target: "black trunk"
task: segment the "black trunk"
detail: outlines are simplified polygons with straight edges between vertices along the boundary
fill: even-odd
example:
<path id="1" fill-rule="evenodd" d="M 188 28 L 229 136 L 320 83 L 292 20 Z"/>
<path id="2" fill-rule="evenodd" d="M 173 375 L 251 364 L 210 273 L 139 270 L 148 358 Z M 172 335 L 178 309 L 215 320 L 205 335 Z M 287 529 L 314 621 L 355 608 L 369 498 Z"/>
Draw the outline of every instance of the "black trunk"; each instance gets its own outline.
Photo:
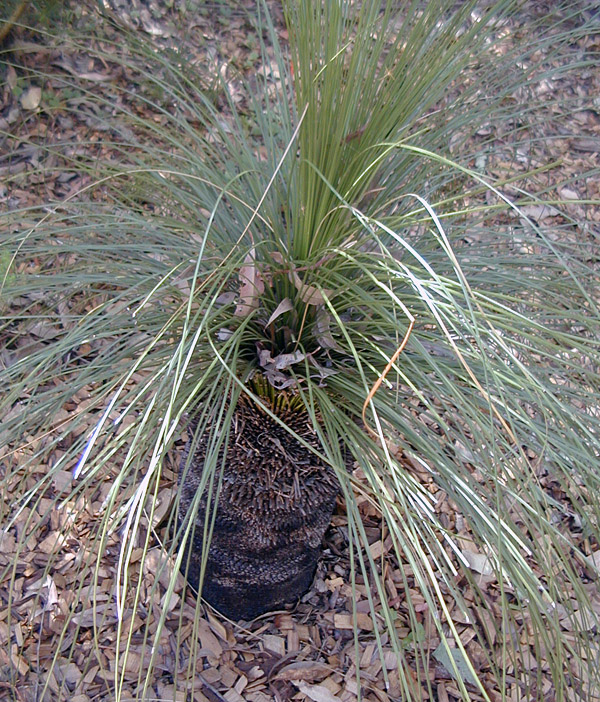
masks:
<path id="1" fill-rule="evenodd" d="M 330 521 L 339 487 L 335 473 L 251 400 L 242 395 L 234 413 L 231 434 L 202 591 L 203 598 L 231 619 L 249 619 L 293 601 L 306 592 L 313 579 L 324 533 Z M 186 472 L 184 459 L 181 469 L 182 488 L 180 514 L 186 514 L 196 494 L 203 470 L 207 436 L 201 436 Z M 321 449 L 304 406 L 281 400 L 281 394 L 272 410 L 311 446 Z M 199 511 L 195 520 L 195 533 L 189 545 L 182 569 L 193 586 L 198 588 L 207 500 L 206 493 L 201 499 Z"/>

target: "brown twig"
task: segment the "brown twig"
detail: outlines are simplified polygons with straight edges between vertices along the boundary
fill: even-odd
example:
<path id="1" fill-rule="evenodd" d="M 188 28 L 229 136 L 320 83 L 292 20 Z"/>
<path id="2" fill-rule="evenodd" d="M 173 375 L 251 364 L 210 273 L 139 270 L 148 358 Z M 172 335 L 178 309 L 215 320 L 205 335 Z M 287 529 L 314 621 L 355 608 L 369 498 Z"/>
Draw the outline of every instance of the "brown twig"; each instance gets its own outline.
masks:
<path id="1" fill-rule="evenodd" d="M 415 321 L 412 315 L 409 319 L 409 326 L 403 339 L 402 342 L 382 372 L 368 394 L 364 402 L 362 410 L 362 419 L 366 429 L 372 438 L 376 439 L 378 436 L 376 432 L 371 428 L 366 418 L 366 412 L 367 408 L 383 381 L 405 347 L 411 334 Z"/>
<path id="2" fill-rule="evenodd" d="M 2 44 L 27 7 L 29 0 L 22 0 L 13 11 L 9 18 L 0 29 L 0 44 Z"/>

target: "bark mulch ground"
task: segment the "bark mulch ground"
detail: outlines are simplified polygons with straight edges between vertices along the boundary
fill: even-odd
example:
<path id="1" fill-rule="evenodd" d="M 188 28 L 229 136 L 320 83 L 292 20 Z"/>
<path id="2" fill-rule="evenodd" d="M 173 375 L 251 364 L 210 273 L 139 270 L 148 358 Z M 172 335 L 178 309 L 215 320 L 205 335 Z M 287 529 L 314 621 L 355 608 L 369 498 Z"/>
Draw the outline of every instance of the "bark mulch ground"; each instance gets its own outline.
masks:
<path id="1" fill-rule="evenodd" d="M 108 493 L 120 467 L 117 457 L 84 496 L 56 502 L 70 493 L 71 472 L 48 472 L 65 447 L 58 446 L 46 465 L 20 472 L 17 468 L 42 440 L 31 436 L 31 441 L 0 458 L 5 503 L 17 505 L 28 490 L 38 490 L 40 498 L 22 509 L 12 528 L 0 531 L 0 602 L 0 699 L 84 702 L 115 699 L 114 680 L 119 679 L 121 700 L 139 699 L 148 665 L 154 670 L 145 692 L 147 700 L 243 701 L 301 700 L 354 702 L 361 688 L 363 699 L 374 702 L 401 699 L 399 663 L 422 689 L 422 699 L 443 702 L 460 699 L 458 684 L 441 649 L 433 618 L 417 587 L 409 563 L 397 563 L 377 509 L 364 497 L 357 495 L 372 555 L 378 563 L 406 657 L 401 663 L 383 632 L 377 589 L 359 577 L 351 587 L 347 521 L 341 502 L 326 537 L 323 556 L 311 589 L 293 609 L 266 615 L 250 623 L 231 623 L 200 603 L 180 577 L 169 596 L 168 588 L 173 566 L 166 549 L 169 538 L 164 525 L 177 483 L 176 472 L 183 439 L 163 471 L 155 514 L 142 525 L 150 536 L 147 555 L 142 540 L 132 555 L 129 578 L 140 597 L 126 599 L 122 622 L 117 619 L 114 600 L 120 545 L 119 532 L 111 533 L 103 543 L 97 539 Z M 66 143 L 66 156 L 75 160 L 80 152 L 110 158 L 104 122 L 99 111 L 109 109 L 64 86 L 65 74 L 109 95 L 112 84 L 132 81 L 131 76 L 80 51 L 48 48 L 40 37 L 20 29 L 12 37 L 12 66 L 4 65 L 0 94 L 0 208 L 7 211 L 69 197 L 92 181 L 90 174 L 63 171 L 48 144 Z M 584 225 L 583 230 L 551 206 L 532 206 L 527 215 L 539 221 L 555 221 L 557 236 L 575 238 L 581 230 L 599 236 L 600 212 L 581 203 L 600 198 L 600 179 L 596 171 L 600 150 L 600 76 L 586 68 L 536 86 L 547 94 L 549 111 L 570 100 L 572 110 L 559 127 L 548 119 L 548 133 L 531 142 L 528 152 L 515 153 L 508 134 L 497 134 L 487 162 L 474 165 L 501 179 L 514 171 L 552 163 L 530 186 L 570 203 L 562 210 Z M 548 702 L 555 700 L 544 651 L 535 650 L 527 611 L 513 615 L 511 636 L 520 642 L 525 669 L 506 668 L 506 689 L 498 689 L 491 669 L 503 662 L 502 615 L 496 603 L 509 584 L 498 582 L 485 556 L 473 544 L 468 522 L 420 465 L 404 457 L 405 465 L 431 493 L 439 520 L 453 533 L 470 567 L 469 577 L 459 567 L 455 585 L 473 606 L 460 612 L 446 588 L 447 604 L 462 641 L 492 701 L 526 699 L 525 678 L 536 678 Z M 236 96 L 236 71 L 249 76 L 258 60 L 258 48 L 242 5 L 196 3 L 183 19 L 177 4 L 115 0 L 107 5 L 116 20 L 163 46 L 185 44 L 191 61 L 208 77 L 218 71 L 229 79 Z M 5 354 L 0 336 L 0 363 L 14 362 L 20 349 L 51 342 L 56 333 L 51 324 L 37 321 L 11 330 L 11 355 Z M 574 521 L 565 525 L 571 539 L 599 566 L 600 552 Z M 56 414 L 56 430 L 75 412 L 83 413 L 90 395 L 80 392 Z M 600 39 L 590 10 L 590 32 L 573 46 L 574 55 L 600 49 Z M 581 582 L 600 613 L 600 592 L 588 564 L 580 563 Z M 565 499 L 565 487 L 543 472 L 537 478 L 555 500 Z M 593 700 L 600 698 L 572 669 L 573 687 Z M 402 591 L 407 580 L 418 620 L 411 620 Z M 463 676 L 474 702 L 484 699 L 465 672 Z M 85 4 L 73 9 L 73 21 L 85 21 Z M 467 447 L 454 447 L 474 473 Z M 425 663 L 414 654 L 418 645 L 430 651 Z M 415 421 L 432 421 L 414 404 Z M 98 417 L 92 415 L 80 431 L 91 430 Z M 48 73 L 43 83 L 31 73 L 34 68 Z M 477 604 L 482 596 L 489 605 L 486 613 Z M 525 16 L 514 32 L 527 30 Z M 537 13 L 546 11 L 541 3 L 531 3 Z M 163 617 L 161 635 L 153 637 Z M 22 305 L 35 305 L 35 300 L 23 299 Z M 566 616 L 560 622 L 568 633 Z M 22 538 L 31 531 L 37 538 Z"/>

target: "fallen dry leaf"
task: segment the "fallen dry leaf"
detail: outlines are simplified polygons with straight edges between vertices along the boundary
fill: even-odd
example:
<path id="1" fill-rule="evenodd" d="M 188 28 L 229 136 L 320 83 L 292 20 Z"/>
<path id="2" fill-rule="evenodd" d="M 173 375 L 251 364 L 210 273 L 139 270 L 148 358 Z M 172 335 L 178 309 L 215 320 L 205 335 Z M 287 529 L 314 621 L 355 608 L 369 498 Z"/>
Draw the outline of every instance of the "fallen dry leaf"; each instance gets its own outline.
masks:
<path id="1" fill-rule="evenodd" d="M 246 317 L 253 311 L 258 308 L 260 295 L 264 292 L 264 281 L 256 263 L 254 249 L 245 256 L 244 264 L 240 269 L 238 276 L 241 284 L 239 294 L 240 300 L 233 315 L 240 317 Z"/>
<path id="2" fill-rule="evenodd" d="M 328 289 L 324 289 L 320 290 L 314 286 L 304 284 L 296 272 L 292 271 L 290 274 L 290 279 L 293 283 L 298 291 L 299 291 L 301 300 L 307 304 L 315 306 L 323 305 L 326 298 L 330 299 L 333 295 L 335 291 Z"/>
<path id="3" fill-rule="evenodd" d="M 339 702 L 340 698 L 332 693 L 329 689 L 321 685 L 314 685 L 303 682 L 294 682 L 294 685 L 305 695 L 315 702 Z"/>
<path id="4" fill-rule="evenodd" d="M 338 349 L 340 348 L 333 336 L 331 330 L 331 317 L 325 308 L 321 307 L 317 312 L 316 321 L 313 333 L 319 345 L 320 346 L 325 349 Z"/>
<path id="5" fill-rule="evenodd" d="M 21 106 L 26 110 L 32 110 L 37 109 L 40 103 L 41 99 L 42 91 L 40 87 L 32 86 L 25 90 L 20 97 Z"/>
<path id="6" fill-rule="evenodd" d="M 331 673 L 331 667 L 317 661 L 295 661 L 285 666 L 276 674 L 275 679 L 294 681 L 300 680 L 305 681 L 313 681 L 322 679 Z"/>
<path id="7" fill-rule="evenodd" d="M 287 312 L 293 309 L 293 302 L 288 298 L 286 298 L 280 302 L 273 313 L 271 315 L 265 326 L 265 328 L 269 327 L 278 317 Z"/>
<path id="8" fill-rule="evenodd" d="M 483 575 L 490 575 L 494 572 L 489 557 L 483 554 L 482 554 L 468 550 L 462 550 L 462 553 L 472 570 Z"/>
<path id="9" fill-rule="evenodd" d="M 586 559 L 595 570 L 597 574 L 600 574 L 600 549 L 591 553 Z"/>

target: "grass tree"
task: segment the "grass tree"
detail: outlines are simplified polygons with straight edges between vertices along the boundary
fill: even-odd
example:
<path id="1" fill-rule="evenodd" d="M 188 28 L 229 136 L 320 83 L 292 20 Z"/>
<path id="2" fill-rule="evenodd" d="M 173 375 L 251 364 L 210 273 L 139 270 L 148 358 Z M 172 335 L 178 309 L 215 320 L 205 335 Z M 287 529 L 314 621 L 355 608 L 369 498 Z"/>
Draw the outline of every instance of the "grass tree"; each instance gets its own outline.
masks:
<path id="1" fill-rule="evenodd" d="M 10 213 L 2 238 L 2 337 L 6 345 L 0 377 L 4 484 L 14 499 L 2 507 L 2 519 L 18 548 L 1 575 L 10 584 L 20 578 L 19 554 L 28 539 L 42 539 L 54 509 L 71 510 L 60 524 L 64 539 L 102 476 L 112 475 L 91 540 L 100 546 L 78 560 L 82 585 L 64 614 L 62 641 L 84 596 L 92 597 L 110 535 L 121 535 L 114 607 L 121 620 L 126 602 L 136 603 L 143 583 L 129 576 L 133 553 L 147 557 L 165 461 L 183 430 L 189 435 L 167 530 L 173 565 L 225 615 L 248 618 L 297 599 L 311 584 L 322 538 L 339 492 L 347 513 L 352 585 L 369 584 L 378 644 L 385 640 L 398 657 L 401 699 L 419 700 L 428 664 L 425 645 L 403 641 L 395 604 L 387 597 L 382 566 L 369 548 L 357 498 L 367 499 L 381 516 L 393 561 L 407 573 L 398 587 L 412 626 L 420 619 L 410 594 L 418 591 L 462 698 L 497 699 L 479 678 L 459 635 L 454 614 L 474 606 L 491 626 L 478 634 L 501 695 L 507 668 L 514 667 L 523 699 L 544 699 L 543 674 L 527 664 L 516 624 L 526 611 L 535 654 L 547 661 L 555 699 L 586 698 L 597 683 L 593 580 L 598 576 L 598 343 L 600 329 L 589 231 L 570 223 L 582 236 L 562 240 L 527 216 L 539 201 L 515 178 L 499 183 L 481 171 L 479 156 L 495 146 L 484 134 L 509 131 L 515 150 L 532 139 L 518 99 L 545 77 L 540 55 L 555 72 L 569 70 L 569 46 L 581 31 L 576 9 L 556 21 L 538 20 L 528 40 L 500 50 L 518 3 L 390 2 L 284 2 L 290 47 L 280 46 L 266 6 L 256 7 L 264 60 L 241 106 L 222 84 L 217 108 L 213 95 L 178 55 L 158 52 L 131 37 L 97 55 L 132 72 L 111 124 L 118 161 L 65 161 L 64 170 L 89 173 L 89 184 L 60 204 Z M 423 475 L 448 497 L 471 539 L 469 544 L 438 519 Z M 478 582 L 475 560 L 499 585 L 492 603 Z M 78 84 L 88 99 L 106 105 L 111 98 Z M 567 527 L 575 519 L 587 537 L 576 543 Z M 50 576 L 63 542 L 59 539 L 44 571 Z M 560 501 L 548 488 L 549 480 L 562 488 Z M 28 330 L 46 341 L 22 341 Z M 491 653 L 495 640 L 503 641 L 500 657 Z M 54 479 L 71 470 L 73 483 Z M 467 604 L 458 574 L 473 600 Z"/>

